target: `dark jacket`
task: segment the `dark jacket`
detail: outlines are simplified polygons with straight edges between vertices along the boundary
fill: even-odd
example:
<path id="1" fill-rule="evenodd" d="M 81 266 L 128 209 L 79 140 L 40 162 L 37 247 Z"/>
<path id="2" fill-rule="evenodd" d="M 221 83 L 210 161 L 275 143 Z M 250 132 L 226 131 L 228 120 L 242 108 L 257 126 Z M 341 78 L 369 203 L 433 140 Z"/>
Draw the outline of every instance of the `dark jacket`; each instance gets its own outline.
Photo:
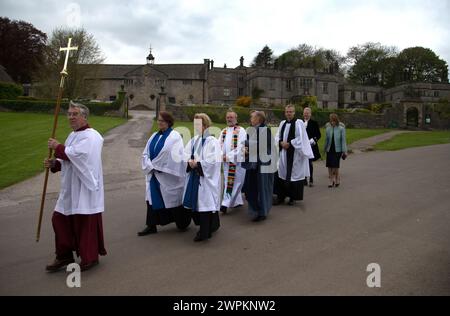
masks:
<path id="1" fill-rule="evenodd" d="M 321 134 L 319 126 L 317 122 L 313 120 L 308 120 L 308 125 L 306 129 L 308 136 L 309 139 L 313 139 L 316 143 L 313 145 L 311 145 L 314 156 L 313 162 L 314 161 L 318 161 L 321 157 L 318 145 L 318 142 L 321 137 Z"/>

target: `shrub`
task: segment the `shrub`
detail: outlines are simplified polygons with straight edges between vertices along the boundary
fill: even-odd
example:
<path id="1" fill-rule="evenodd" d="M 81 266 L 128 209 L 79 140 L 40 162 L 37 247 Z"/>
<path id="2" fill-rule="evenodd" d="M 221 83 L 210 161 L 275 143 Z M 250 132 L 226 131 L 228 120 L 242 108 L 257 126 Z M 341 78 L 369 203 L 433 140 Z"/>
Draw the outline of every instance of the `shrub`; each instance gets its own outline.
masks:
<path id="1" fill-rule="evenodd" d="M 251 106 L 252 102 L 252 98 L 248 96 L 240 96 L 236 101 L 236 105 L 242 107 L 247 107 L 247 108 Z"/>
<path id="2" fill-rule="evenodd" d="M 255 100 L 259 100 L 262 95 L 265 91 L 264 90 L 259 88 L 260 87 L 255 86 L 252 90 L 252 98 Z"/>
<path id="3" fill-rule="evenodd" d="M 374 113 L 380 114 L 383 113 L 386 108 L 392 107 L 393 106 L 389 103 L 384 103 L 378 104 L 374 103 L 376 104 L 372 104 L 367 107 L 368 110 Z"/>
<path id="4" fill-rule="evenodd" d="M 372 112 L 368 109 L 362 108 L 358 108 L 356 109 L 355 109 L 354 113 L 370 113 Z"/>
<path id="5" fill-rule="evenodd" d="M 450 104 L 448 100 L 444 99 L 442 99 L 438 103 L 434 105 L 434 111 L 438 113 L 440 118 L 443 119 L 450 119 Z"/>
<path id="6" fill-rule="evenodd" d="M 14 83 L 0 82 L 0 99 L 15 99 L 23 94 L 23 87 Z"/>

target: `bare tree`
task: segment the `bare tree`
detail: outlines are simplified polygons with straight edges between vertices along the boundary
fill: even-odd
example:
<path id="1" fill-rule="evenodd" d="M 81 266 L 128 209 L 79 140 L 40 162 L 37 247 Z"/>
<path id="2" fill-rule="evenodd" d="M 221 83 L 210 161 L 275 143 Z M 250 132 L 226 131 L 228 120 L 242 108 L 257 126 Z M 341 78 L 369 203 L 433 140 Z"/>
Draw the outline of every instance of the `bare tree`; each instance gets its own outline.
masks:
<path id="1" fill-rule="evenodd" d="M 64 94 L 64 98 L 74 99 L 92 96 L 97 89 L 98 80 L 92 80 L 86 81 L 87 78 L 92 79 L 96 79 L 101 64 L 105 59 L 99 46 L 93 36 L 84 29 L 68 29 L 60 28 L 54 30 L 48 42 L 45 52 L 45 61 L 40 69 L 34 81 L 36 82 L 36 94 L 41 97 L 50 98 L 54 98 L 57 92 L 59 81 L 60 71 L 62 70 L 64 61 L 63 56 L 59 51 L 60 47 L 67 47 L 68 37 L 72 38 L 72 45 L 78 47 L 78 50 L 71 53 L 68 64 L 69 77 L 67 79 Z"/>

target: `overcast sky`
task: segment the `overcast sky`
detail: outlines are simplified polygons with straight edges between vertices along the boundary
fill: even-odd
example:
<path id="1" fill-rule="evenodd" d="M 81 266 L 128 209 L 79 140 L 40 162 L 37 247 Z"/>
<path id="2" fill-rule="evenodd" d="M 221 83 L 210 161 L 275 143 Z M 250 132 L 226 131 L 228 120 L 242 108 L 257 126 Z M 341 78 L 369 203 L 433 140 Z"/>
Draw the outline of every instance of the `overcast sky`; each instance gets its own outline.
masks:
<path id="1" fill-rule="evenodd" d="M 204 58 L 214 59 L 217 66 L 223 66 L 224 62 L 230 67 L 238 66 L 240 56 L 244 56 L 247 66 L 266 43 L 278 55 L 303 42 L 317 47 L 332 48 L 345 54 L 349 47 L 370 41 L 396 46 L 400 49 L 413 46 L 429 47 L 445 60 L 450 62 L 450 0 L 378 0 L 370 1 L 348 0 L 156 0 L 108 1 L 104 0 L 74 1 L 50 0 L 39 1 L 31 0 L 0 0 L 0 15 L 29 22 L 49 35 L 55 27 L 81 25 L 96 38 L 106 58 L 106 63 L 135 64 L 144 64 L 151 43 L 157 63 L 202 63 Z"/>

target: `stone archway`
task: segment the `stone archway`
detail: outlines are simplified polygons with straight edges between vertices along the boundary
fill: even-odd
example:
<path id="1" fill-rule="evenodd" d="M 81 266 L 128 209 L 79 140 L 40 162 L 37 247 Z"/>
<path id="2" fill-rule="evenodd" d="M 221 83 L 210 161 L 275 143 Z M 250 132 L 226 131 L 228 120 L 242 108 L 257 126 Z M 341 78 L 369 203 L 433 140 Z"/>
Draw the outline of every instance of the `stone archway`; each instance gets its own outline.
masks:
<path id="1" fill-rule="evenodd" d="M 409 107 L 406 112 L 406 125 L 407 127 L 418 128 L 419 126 L 419 111 L 416 106 L 415 108 L 413 105 L 413 107 Z"/>
<path id="2" fill-rule="evenodd" d="M 415 102 L 409 101 L 411 102 L 402 102 L 401 105 L 403 107 L 402 112 L 403 113 L 398 115 L 402 115 L 403 124 L 401 126 L 405 128 L 420 129 L 424 127 L 424 109 L 425 105 L 421 102 Z"/>
<path id="3" fill-rule="evenodd" d="M 153 110 L 149 105 L 143 104 L 139 104 L 131 106 L 130 106 L 129 110 L 145 111 L 149 111 Z"/>

